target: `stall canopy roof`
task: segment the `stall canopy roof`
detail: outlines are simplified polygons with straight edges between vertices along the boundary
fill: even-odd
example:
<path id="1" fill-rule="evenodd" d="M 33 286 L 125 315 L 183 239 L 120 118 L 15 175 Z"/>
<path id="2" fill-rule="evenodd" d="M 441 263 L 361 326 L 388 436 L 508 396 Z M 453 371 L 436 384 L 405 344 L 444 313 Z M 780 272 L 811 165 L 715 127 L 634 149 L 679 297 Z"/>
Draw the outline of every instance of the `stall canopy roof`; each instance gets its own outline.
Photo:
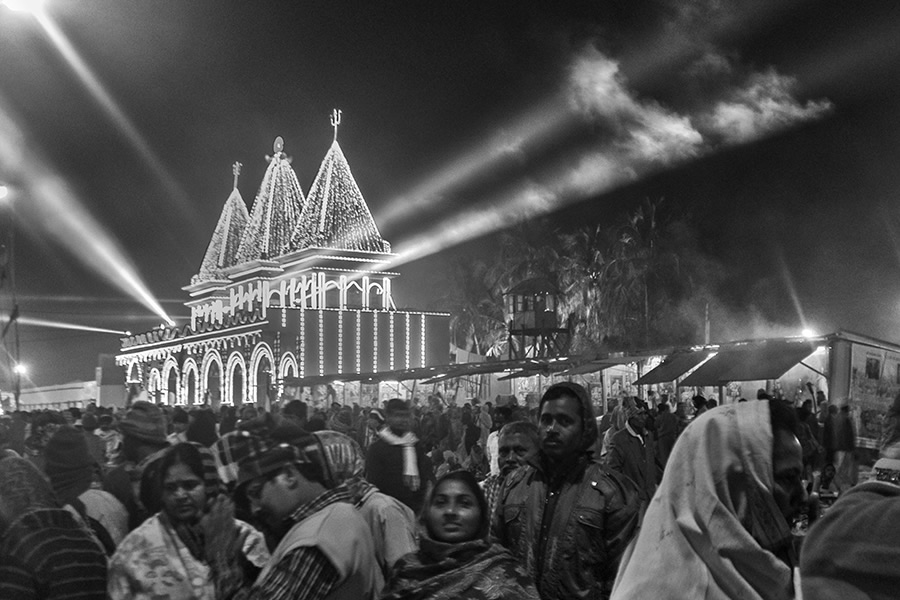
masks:
<path id="1" fill-rule="evenodd" d="M 767 340 L 720 348 L 719 352 L 679 383 L 683 386 L 706 386 L 719 385 L 734 381 L 751 381 L 777 379 L 791 368 L 816 351 L 818 343 L 803 339 L 783 339 L 779 340 Z"/>
<path id="2" fill-rule="evenodd" d="M 658 366 L 635 381 L 635 385 L 643 385 L 663 383 L 674 381 L 679 377 L 686 373 L 704 361 L 710 356 L 711 350 L 706 349 L 701 351 L 680 352 L 670 355 Z"/>

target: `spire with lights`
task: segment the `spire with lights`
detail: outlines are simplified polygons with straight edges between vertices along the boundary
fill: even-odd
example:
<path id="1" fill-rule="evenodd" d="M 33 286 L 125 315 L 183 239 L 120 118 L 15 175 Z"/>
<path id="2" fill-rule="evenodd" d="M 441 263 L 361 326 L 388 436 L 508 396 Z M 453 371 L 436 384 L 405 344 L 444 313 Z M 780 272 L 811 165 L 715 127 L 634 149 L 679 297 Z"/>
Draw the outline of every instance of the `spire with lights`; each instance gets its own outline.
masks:
<path id="1" fill-rule="evenodd" d="M 199 271 L 192 279 L 192 284 L 224 278 L 222 274 L 222 270 L 235 264 L 235 258 L 249 219 L 249 214 L 244 201 L 237 187 L 241 165 L 240 161 L 233 164 L 234 183 L 232 191 L 225 203 Z"/>
<path id="2" fill-rule="evenodd" d="M 283 255 L 288 251 L 292 233 L 295 230 L 304 205 L 304 197 L 296 175 L 283 151 L 283 140 L 279 135 L 274 142 L 274 152 L 253 205 L 249 220 L 236 256 L 235 265 L 255 260 L 267 260 Z"/>
<path id="3" fill-rule="evenodd" d="M 390 252 L 390 245 L 381 236 L 364 199 L 351 173 L 349 166 L 337 141 L 337 128 L 341 121 L 341 111 L 334 109 L 330 121 L 334 129 L 334 140 L 322 163 L 310 189 L 305 208 L 291 241 L 291 249 L 296 250 L 312 247 L 321 247 L 384 253 Z"/>

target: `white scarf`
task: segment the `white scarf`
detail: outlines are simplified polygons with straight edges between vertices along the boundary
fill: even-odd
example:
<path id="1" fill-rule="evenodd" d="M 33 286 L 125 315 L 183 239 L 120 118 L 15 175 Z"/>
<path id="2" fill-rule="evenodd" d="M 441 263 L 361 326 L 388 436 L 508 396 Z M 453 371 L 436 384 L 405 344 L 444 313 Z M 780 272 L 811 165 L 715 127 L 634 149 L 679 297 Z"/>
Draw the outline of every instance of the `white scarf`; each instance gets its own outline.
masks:
<path id="1" fill-rule="evenodd" d="M 418 440 L 414 433 L 409 431 L 400 437 L 391 432 L 389 427 L 384 427 L 377 434 L 388 444 L 394 446 L 403 446 L 403 452 L 404 461 L 403 470 L 403 479 L 408 488 L 416 492 L 420 487 L 420 477 L 417 463 L 417 459 L 415 445 Z"/>

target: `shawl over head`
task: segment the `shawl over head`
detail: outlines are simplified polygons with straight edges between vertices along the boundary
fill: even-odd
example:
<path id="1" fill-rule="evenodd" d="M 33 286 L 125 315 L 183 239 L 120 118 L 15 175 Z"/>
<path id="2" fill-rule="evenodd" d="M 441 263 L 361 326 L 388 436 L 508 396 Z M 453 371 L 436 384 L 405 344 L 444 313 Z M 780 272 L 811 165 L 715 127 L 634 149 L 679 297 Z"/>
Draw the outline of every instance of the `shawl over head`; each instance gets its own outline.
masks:
<path id="1" fill-rule="evenodd" d="M 621 562 L 612 598 L 676 598 L 780 600 L 793 597 L 791 568 L 775 555 L 790 539 L 790 529 L 773 498 L 773 437 L 768 401 L 758 401 L 723 406 L 704 413 L 685 430 L 674 446 L 662 482 L 650 503 L 638 536 L 629 546 Z"/>
<path id="2" fill-rule="evenodd" d="M 206 498 L 206 507 L 210 505 L 211 501 L 225 491 L 219 476 L 214 456 L 211 450 L 199 444 L 192 442 L 185 442 L 168 448 L 159 461 L 155 463 L 157 467 L 156 473 L 160 494 L 160 501 L 163 487 L 169 468 L 182 462 L 193 470 L 196 465 L 191 465 L 188 461 L 198 460 L 201 473 L 194 472 L 203 482 Z M 173 522 L 163 509 L 158 514 L 161 521 L 173 529 L 195 558 L 202 559 L 204 555 L 205 538 L 202 526 L 198 523 Z M 191 458 L 187 458 L 191 454 L 196 454 Z"/>
<path id="3" fill-rule="evenodd" d="M 454 471 L 439 479 L 427 498 L 421 520 L 419 551 L 405 556 L 396 564 L 382 600 L 453 600 L 460 598 L 479 600 L 539 600 L 534 583 L 518 560 L 507 550 L 498 544 L 491 544 L 488 538 L 489 515 L 485 498 L 473 475 L 467 471 Z M 429 532 L 424 518 L 436 490 L 446 480 L 459 480 L 466 484 L 476 497 L 482 512 L 480 526 L 474 540 L 457 543 L 447 543 L 435 540 Z"/>

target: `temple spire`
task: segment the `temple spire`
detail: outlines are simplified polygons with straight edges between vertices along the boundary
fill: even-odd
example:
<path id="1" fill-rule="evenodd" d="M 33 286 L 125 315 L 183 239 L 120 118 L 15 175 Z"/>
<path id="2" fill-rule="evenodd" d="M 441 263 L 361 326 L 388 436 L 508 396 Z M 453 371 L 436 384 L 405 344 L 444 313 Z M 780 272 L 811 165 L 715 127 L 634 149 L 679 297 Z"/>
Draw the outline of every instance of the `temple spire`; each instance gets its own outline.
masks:
<path id="1" fill-rule="evenodd" d="M 233 178 L 234 176 L 233 185 L 234 189 L 237 189 L 238 185 L 238 181 L 242 165 L 243 164 L 237 161 L 233 165 Z"/>
<path id="2" fill-rule="evenodd" d="M 334 141 L 336 141 L 338 127 L 341 122 L 342 111 L 339 109 L 333 109 L 330 121 L 334 129 Z"/>

